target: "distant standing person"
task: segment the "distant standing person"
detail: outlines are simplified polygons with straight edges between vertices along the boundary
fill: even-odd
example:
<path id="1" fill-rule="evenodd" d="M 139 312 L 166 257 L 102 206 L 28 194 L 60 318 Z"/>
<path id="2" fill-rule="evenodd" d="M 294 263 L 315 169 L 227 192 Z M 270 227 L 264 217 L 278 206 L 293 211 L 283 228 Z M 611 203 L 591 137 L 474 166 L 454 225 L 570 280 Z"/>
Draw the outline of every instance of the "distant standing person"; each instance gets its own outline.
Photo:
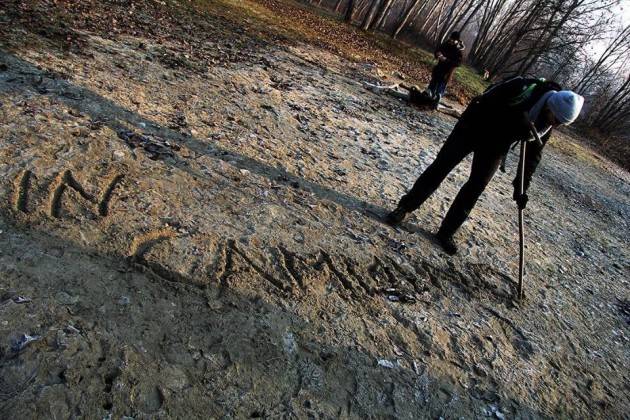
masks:
<path id="1" fill-rule="evenodd" d="M 460 39 L 460 33 L 455 31 L 450 34 L 449 40 L 441 44 L 434 54 L 435 57 L 438 61 L 432 71 L 432 75 L 431 80 L 426 90 L 432 100 L 433 107 L 437 109 L 440 99 L 444 94 L 448 83 L 455 69 L 462 64 L 463 58 L 464 45 Z"/>
<path id="2" fill-rule="evenodd" d="M 391 225 L 401 224 L 407 214 L 419 208 L 449 174 L 468 154 L 473 153 L 472 167 L 468 181 L 462 187 L 447 213 L 436 236 L 443 249 L 451 256 L 458 251 L 452 236 L 465 221 L 485 188 L 494 175 L 512 143 L 531 138 L 530 122 L 534 124 L 543 144 L 531 143 L 527 146 L 523 195 L 519 193 L 520 178 L 518 174 L 515 180 L 513 198 L 521 209 L 525 208 L 528 198 L 526 193 L 533 174 L 542 156 L 542 150 L 549 138 L 553 127 L 571 124 L 579 115 L 584 101 L 583 97 L 571 91 L 563 91 L 558 84 L 540 79 L 528 79 L 516 77 L 486 89 L 485 93 L 473 99 L 457 123 L 433 162 L 419 177 L 410 191 L 401 198 L 396 209 L 387 215 L 385 221 Z"/>

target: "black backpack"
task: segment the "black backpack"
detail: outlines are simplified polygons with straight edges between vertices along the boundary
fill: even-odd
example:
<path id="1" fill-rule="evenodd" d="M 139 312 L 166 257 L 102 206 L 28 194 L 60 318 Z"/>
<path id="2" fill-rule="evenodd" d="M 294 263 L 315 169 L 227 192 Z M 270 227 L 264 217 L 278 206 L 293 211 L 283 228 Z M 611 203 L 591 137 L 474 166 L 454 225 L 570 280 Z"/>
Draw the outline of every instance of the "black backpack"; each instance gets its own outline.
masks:
<path id="1" fill-rule="evenodd" d="M 477 97 L 478 102 L 489 106 L 498 105 L 496 106 L 521 107 L 525 109 L 530 107 L 546 92 L 550 90 L 560 91 L 563 88 L 557 83 L 543 79 L 527 78 L 516 76 L 496 83 L 488 87 L 483 94 Z"/>

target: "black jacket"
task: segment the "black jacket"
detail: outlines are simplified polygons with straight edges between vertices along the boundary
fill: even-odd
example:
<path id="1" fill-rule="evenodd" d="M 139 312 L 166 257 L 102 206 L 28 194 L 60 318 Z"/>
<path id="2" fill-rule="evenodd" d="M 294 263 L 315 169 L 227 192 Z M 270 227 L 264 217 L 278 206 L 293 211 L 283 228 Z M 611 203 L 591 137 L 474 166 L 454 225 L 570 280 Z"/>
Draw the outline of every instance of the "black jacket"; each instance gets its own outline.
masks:
<path id="1" fill-rule="evenodd" d="M 545 93 L 551 90 L 558 91 L 562 89 L 557 83 L 536 79 L 515 77 L 491 86 L 481 95 L 473 99 L 461 118 L 479 133 L 480 141 L 486 143 L 485 146 L 496 147 L 503 153 L 507 153 L 511 144 L 523 140 L 531 139 L 532 135 L 527 121 L 524 116 L 538 101 Z M 551 134 L 551 129 L 540 139 L 544 142 L 542 146 L 535 142 L 528 143 L 526 153 L 524 191 L 528 189 L 532 176 L 542 157 L 542 151 Z M 514 183 L 515 189 L 519 184 L 518 173 Z"/>
<path id="2" fill-rule="evenodd" d="M 437 58 L 440 53 L 447 59 L 443 61 L 438 61 L 432 72 L 432 78 L 439 80 L 444 80 L 448 82 L 455 68 L 461 65 L 463 60 L 463 50 L 464 48 L 462 43 L 458 41 L 448 40 L 440 45 L 433 55 Z"/>

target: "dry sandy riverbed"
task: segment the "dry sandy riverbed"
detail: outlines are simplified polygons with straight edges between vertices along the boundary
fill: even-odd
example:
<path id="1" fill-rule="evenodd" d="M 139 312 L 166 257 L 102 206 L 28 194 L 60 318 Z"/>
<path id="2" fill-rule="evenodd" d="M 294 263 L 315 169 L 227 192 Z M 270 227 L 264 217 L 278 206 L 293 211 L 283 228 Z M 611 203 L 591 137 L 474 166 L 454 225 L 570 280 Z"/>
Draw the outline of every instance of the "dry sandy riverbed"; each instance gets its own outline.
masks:
<path id="1" fill-rule="evenodd" d="M 452 418 L 627 417 L 629 395 L 628 176 L 600 159 L 571 155 L 571 147 L 549 149 L 533 185 L 528 209 L 526 301 L 513 302 L 517 264 L 517 227 L 509 174 L 498 174 L 459 236 L 463 252 L 449 259 L 430 238 L 467 173 L 469 162 L 457 170 L 403 229 L 389 229 L 379 221 L 434 156 L 456 120 L 439 112 L 422 111 L 363 89 L 360 81 L 374 80 L 374 67 L 346 61 L 309 45 L 270 43 L 218 18 L 207 23 L 213 32 L 205 46 L 218 57 L 214 66 L 198 66 L 177 42 L 126 36 L 109 39 L 85 32 L 83 54 L 58 52 L 40 35 L 18 29 L 0 48 L 0 151 L 0 418 L 201 418 L 218 417 L 377 418 Z M 412 302 L 393 301 L 395 295 L 413 297 Z M 508 172 L 514 173 L 516 156 L 510 156 Z"/>

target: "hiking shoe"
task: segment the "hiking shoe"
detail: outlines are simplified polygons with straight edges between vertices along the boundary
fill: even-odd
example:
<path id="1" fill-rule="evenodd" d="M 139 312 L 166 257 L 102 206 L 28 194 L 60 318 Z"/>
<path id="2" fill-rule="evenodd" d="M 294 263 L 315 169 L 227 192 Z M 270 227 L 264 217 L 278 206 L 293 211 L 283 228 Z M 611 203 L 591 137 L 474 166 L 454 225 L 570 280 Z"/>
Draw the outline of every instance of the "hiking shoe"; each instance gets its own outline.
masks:
<path id="1" fill-rule="evenodd" d="M 385 217 L 385 223 L 390 224 L 388 225 L 394 226 L 398 225 L 405 219 L 407 212 L 405 209 L 399 206 Z"/>
<path id="2" fill-rule="evenodd" d="M 449 255 L 455 255 L 457 252 L 457 246 L 453 239 L 453 237 L 444 235 L 437 233 L 436 237 L 439 243 L 445 252 Z"/>

